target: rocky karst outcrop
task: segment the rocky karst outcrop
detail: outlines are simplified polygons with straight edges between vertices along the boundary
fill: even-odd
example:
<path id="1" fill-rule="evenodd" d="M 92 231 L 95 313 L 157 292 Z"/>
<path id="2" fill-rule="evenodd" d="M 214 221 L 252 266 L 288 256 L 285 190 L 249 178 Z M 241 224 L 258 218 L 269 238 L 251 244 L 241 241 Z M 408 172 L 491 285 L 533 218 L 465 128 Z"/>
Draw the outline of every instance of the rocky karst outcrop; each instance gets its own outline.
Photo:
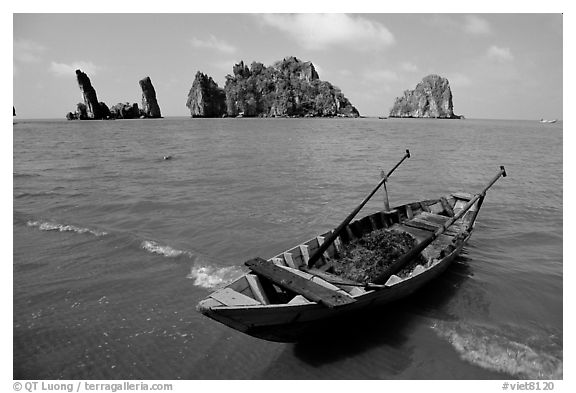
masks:
<path id="1" fill-rule="evenodd" d="M 76 76 L 78 84 L 83 96 L 86 111 L 85 115 L 87 119 L 103 119 L 104 117 L 97 96 L 95 89 L 93 87 L 89 78 L 85 73 L 80 70 L 76 70 Z"/>
<path id="2" fill-rule="evenodd" d="M 141 110 L 143 115 L 148 118 L 161 118 L 161 112 L 156 97 L 156 93 L 149 76 L 148 76 L 139 81 L 140 86 L 142 90 L 142 106 Z"/>
<path id="3" fill-rule="evenodd" d="M 427 76 L 418 84 L 414 90 L 405 90 L 403 96 L 396 98 L 395 102 L 390 112 L 389 117 L 414 118 L 433 118 L 458 119 L 462 116 L 455 115 L 453 111 L 453 99 L 449 81 L 445 78 L 435 74 Z"/>
<path id="4" fill-rule="evenodd" d="M 83 103 L 79 103 L 78 102 L 77 107 L 75 112 L 68 112 L 66 115 L 67 120 L 87 120 L 88 118 L 86 105 Z"/>
<path id="5" fill-rule="evenodd" d="M 212 78 L 198 71 L 188 95 L 186 105 L 189 109 L 192 117 L 221 117 L 226 114 L 226 96 L 224 90 L 217 85 Z"/>
<path id="6" fill-rule="evenodd" d="M 294 57 L 288 57 L 268 67 L 254 61 L 249 68 L 243 61 L 233 66 L 233 75 L 227 75 L 224 89 L 219 88 L 212 78 L 198 72 L 188 96 L 187 106 L 190 110 L 192 117 L 218 117 L 222 116 L 245 117 L 358 117 L 359 113 L 339 89 L 328 82 L 321 80 L 312 62 L 303 62 Z"/>
<path id="7" fill-rule="evenodd" d="M 75 112 L 68 112 L 66 115 L 67 120 L 85 120 L 96 119 L 93 117 L 89 117 L 87 104 L 83 103 L 78 103 L 77 107 Z M 98 102 L 98 110 L 101 116 L 100 119 L 110 119 L 111 115 L 110 111 L 107 105 L 103 102 Z"/>
<path id="8" fill-rule="evenodd" d="M 69 120 L 113 119 L 161 118 L 161 114 L 154 88 L 149 77 L 147 77 L 139 81 L 140 86 L 142 90 L 142 101 L 143 109 L 139 108 L 137 103 L 118 103 L 110 108 L 103 102 L 98 101 L 95 89 L 92 86 L 90 80 L 86 74 L 80 70 L 76 70 L 77 81 L 83 96 L 84 102 L 78 103 L 75 112 L 68 112 L 65 117 Z"/>
<path id="9" fill-rule="evenodd" d="M 145 116 L 141 112 L 139 108 L 137 103 L 131 104 L 127 102 L 125 103 L 119 103 L 110 107 L 111 118 L 118 119 L 136 119 Z"/>
<path id="10" fill-rule="evenodd" d="M 226 108 L 228 116 L 293 117 L 358 117 L 359 113 L 337 87 L 328 82 L 320 80 L 317 72 L 311 62 L 303 62 L 294 57 L 288 57 L 266 68 L 262 63 L 253 62 L 249 69 L 242 61 L 233 67 L 233 75 L 227 75 L 224 89 L 226 94 Z"/>

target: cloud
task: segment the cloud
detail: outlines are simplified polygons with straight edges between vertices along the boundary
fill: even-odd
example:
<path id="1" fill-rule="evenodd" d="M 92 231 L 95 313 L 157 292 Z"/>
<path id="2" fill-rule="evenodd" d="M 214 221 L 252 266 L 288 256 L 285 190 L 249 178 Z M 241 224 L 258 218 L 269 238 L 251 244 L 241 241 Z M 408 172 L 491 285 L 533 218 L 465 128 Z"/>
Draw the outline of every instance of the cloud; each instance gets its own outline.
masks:
<path id="1" fill-rule="evenodd" d="M 487 51 L 487 56 L 490 58 L 495 60 L 499 62 L 505 62 L 512 61 L 514 58 L 509 48 L 504 48 L 493 45 Z"/>
<path id="2" fill-rule="evenodd" d="M 475 35 L 490 35 L 492 32 L 490 25 L 486 20 L 480 17 L 473 15 L 469 15 L 465 17 L 463 28 L 465 32 Z"/>
<path id="3" fill-rule="evenodd" d="M 54 62 L 53 60 L 50 65 L 50 71 L 58 76 L 74 76 L 77 69 L 81 70 L 90 76 L 97 74 L 103 68 L 96 65 L 90 61 L 77 61 L 69 64 Z"/>
<path id="4" fill-rule="evenodd" d="M 19 40 L 13 42 L 13 50 L 14 60 L 25 63 L 32 63 L 41 61 L 43 53 L 48 49 L 45 46 L 29 40 Z"/>
<path id="5" fill-rule="evenodd" d="M 213 35 L 210 35 L 210 37 L 204 40 L 194 37 L 190 41 L 191 45 L 196 48 L 204 48 L 217 50 L 217 51 L 230 54 L 230 53 L 234 53 L 238 50 L 233 46 L 224 41 L 217 38 Z"/>
<path id="6" fill-rule="evenodd" d="M 310 50 L 325 49 L 331 46 L 345 46 L 359 50 L 380 49 L 392 45 L 395 40 L 391 32 L 384 25 L 356 16 L 351 16 L 344 14 L 262 14 L 258 16 L 264 23 L 285 33 L 292 37 L 303 47 Z"/>
<path id="7" fill-rule="evenodd" d="M 490 23 L 485 19 L 476 15 L 467 15 L 463 17 L 444 14 L 434 14 L 430 15 L 426 14 L 424 21 L 424 23 L 443 30 L 452 32 L 456 34 L 463 32 L 470 35 L 481 36 L 491 35 L 493 32 Z"/>
<path id="8" fill-rule="evenodd" d="M 400 66 L 403 71 L 410 72 L 417 72 L 419 69 L 416 65 L 410 62 L 402 62 L 400 65 Z"/>

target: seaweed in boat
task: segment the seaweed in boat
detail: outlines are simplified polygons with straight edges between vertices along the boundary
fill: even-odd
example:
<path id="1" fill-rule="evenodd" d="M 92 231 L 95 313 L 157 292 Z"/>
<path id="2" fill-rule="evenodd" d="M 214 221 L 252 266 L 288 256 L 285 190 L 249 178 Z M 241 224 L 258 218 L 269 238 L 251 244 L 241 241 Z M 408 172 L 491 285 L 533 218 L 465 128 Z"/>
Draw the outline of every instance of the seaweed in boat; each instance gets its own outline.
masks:
<path id="1" fill-rule="evenodd" d="M 416 245 L 416 241 L 414 237 L 407 233 L 380 229 L 369 233 L 360 238 L 355 239 L 343 246 L 337 257 L 333 261 L 333 273 L 337 275 L 354 281 L 366 283 L 371 282 L 382 273 L 395 261 L 410 250 Z M 427 261 L 420 255 L 405 266 L 397 275 L 401 277 L 407 276 L 414 268 L 418 264 L 423 264 Z"/>

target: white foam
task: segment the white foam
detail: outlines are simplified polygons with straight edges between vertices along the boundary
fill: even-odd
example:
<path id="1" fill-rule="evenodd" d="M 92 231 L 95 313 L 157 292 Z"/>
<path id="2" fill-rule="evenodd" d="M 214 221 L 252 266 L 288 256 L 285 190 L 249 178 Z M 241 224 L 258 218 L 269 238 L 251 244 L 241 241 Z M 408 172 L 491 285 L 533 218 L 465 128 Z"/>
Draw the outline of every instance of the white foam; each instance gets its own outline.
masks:
<path id="1" fill-rule="evenodd" d="M 239 268 L 235 266 L 225 267 L 203 266 L 192 266 L 191 271 L 187 278 L 194 280 L 194 285 L 210 289 L 229 284 L 231 282 L 243 274 L 243 271 Z"/>
<path id="2" fill-rule="evenodd" d="M 212 259 L 194 252 L 179 250 L 166 245 L 163 245 L 151 240 L 146 240 L 141 243 L 142 248 L 149 252 L 171 258 L 175 258 L 183 255 L 191 259 L 193 262 L 190 272 L 186 278 L 194 280 L 194 285 L 201 287 L 210 289 L 226 285 L 245 273 L 238 266 L 218 267 L 216 262 Z"/>
<path id="3" fill-rule="evenodd" d="M 471 363 L 490 370 L 507 373 L 520 378 L 535 379 L 562 379 L 563 362 L 561 353 L 548 353 L 547 349 L 535 348 L 522 341 L 528 337 L 522 337 L 521 333 L 514 337 L 510 337 L 510 330 L 482 327 L 469 324 L 449 322 L 436 322 L 433 326 L 434 331 L 441 337 L 447 339 L 459 354 L 461 358 Z"/>
<path id="4" fill-rule="evenodd" d="M 69 232 L 73 232 L 81 234 L 87 233 L 91 234 L 95 236 L 102 236 L 107 235 L 107 232 L 99 231 L 88 228 L 79 227 L 72 225 L 62 224 L 49 222 L 33 221 L 28 221 L 27 225 L 31 227 L 36 227 L 42 231 L 50 231 Z"/>
<path id="5" fill-rule="evenodd" d="M 188 254 L 187 252 L 176 249 L 166 245 L 162 245 L 154 241 L 146 240 L 141 243 L 141 247 L 147 251 L 157 254 L 172 258 L 177 257 L 184 254 Z"/>

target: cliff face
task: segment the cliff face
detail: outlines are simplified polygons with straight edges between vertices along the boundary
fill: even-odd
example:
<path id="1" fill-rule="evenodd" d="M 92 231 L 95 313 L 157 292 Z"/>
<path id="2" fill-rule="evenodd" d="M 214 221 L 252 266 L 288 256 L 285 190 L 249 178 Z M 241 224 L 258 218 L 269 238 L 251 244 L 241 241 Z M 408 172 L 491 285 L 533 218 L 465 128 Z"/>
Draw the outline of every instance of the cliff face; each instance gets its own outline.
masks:
<path id="1" fill-rule="evenodd" d="M 312 63 L 308 62 L 303 62 L 294 57 L 288 57 L 270 67 L 266 67 L 261 63 L 254 62 L 249 69 L 242 61 L 233 67 L 233 75 L 227 75 L 225 87 L 227 116 L 270 117 L 330 117 L 334 116 L 349 117 L 358 117 L 359 113 L 344 96 L 338 88 L 325 81 L 321 81 Z"/>
<path id="2" fill-rule="evenodd" d="M 80 70 L 76 70 L 76 75 L 78 84 L 83 95 L 84 103 L 86 107 L 86 119 L 102 119 L 103 117 L 100 106 L 95 89 L 92 87 L 91 82 L 89 78 L 85 73 Z"/>
<path id="3" fill-rule="evenodd" d="M 390 112 L 389 117 L 439 118 L 456 119 L 461 117 L 453 113 L 453 100 L 449 82 L 447 79 L 437 75 L 428 75 L 416 87 L 414 90 L 406 90 L 403 96 L 396 98 L 394 105 Z"/>
<path id="4" fill-rule="evenodd" d="M 212 78 L 198 71 L 196 74 L 193 84 L 188 94 L 188 97 L 186 105 L 189 109 L 192 117 L 222 117 L 226 112 L 226 97 L 223 89 L 219 88 Z"/>
<path id="5" fill-rule="evenodd" d="M 151 80 L 148 76 L 143 79 L 139 81 L 140 86 L 142 90 L 142 111 L 144 116 L 150 118 L 161 118 L 161 112 L 156 97 L 156 93 L 151 81 Z"/>
<path id="6" fill-rule="evenodd" d="M 281 61 L 276 62 L 273 66 L 274 69 L 282 74 L 286 78 L 293 78 L 310 83 L 320 78 L 314 66 L 311 62 L 302 62 L 294 56 L 290 56 Z"/>

